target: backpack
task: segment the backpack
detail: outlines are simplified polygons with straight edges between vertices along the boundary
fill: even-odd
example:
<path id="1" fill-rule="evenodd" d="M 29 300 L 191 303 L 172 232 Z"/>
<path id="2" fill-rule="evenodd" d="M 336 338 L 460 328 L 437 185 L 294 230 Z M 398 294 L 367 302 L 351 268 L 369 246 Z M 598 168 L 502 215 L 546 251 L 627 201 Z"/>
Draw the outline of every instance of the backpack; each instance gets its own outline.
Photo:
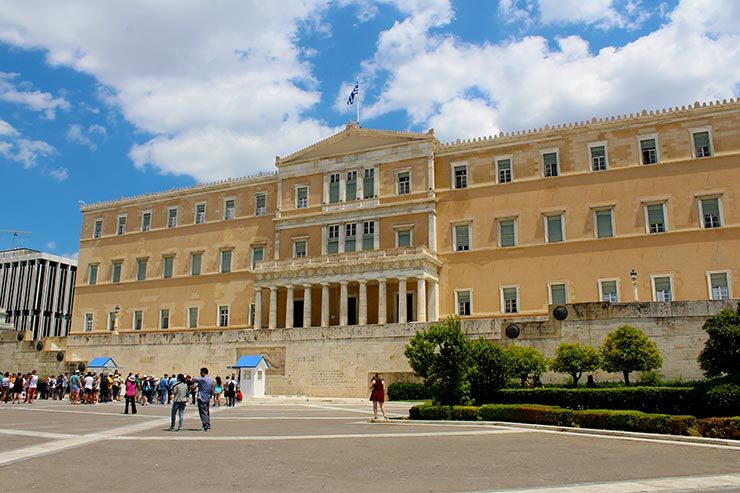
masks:
<path id="1" fill-rule="evenodd" d="M 235 385 L 233 381 L 230 381 L 228 385 L 228 388 L 229 392 L 234 392 L 235 388 Z"/>

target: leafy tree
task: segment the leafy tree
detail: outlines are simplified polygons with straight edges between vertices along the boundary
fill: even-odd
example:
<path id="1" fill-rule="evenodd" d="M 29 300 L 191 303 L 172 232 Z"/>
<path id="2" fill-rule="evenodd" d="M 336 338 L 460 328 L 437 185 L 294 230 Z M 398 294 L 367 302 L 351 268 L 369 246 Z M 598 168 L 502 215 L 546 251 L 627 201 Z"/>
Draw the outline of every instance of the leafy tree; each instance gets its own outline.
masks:
<path id="1" fill-rule="evenodd" d="M 699 356 L 698 361 L 706 377 L 711 378 L 726 375 L 740 375 L 740 304 L 735 312 L 727 309 L 714 316 L 708 318 L 702 327 L 709 335 L 704 348 Z"/>
<path id="2" fill-rule="evenodd" d="M 543 355 L 537 350 L 531 347 L 517 346 L 507 346 L 506 351 L 510 362 L 512 375 L 519 378 L 522 388 L 526 387 L 527 381 L 530 376 L 539 376 L 547 370 L 547 361 Z"/>
<path id="3" fill-rule="evenodd" d="M 430 326 L 427 330 L 419 332 L 412 337 L 404 352 L 414 373 L 423 378 L 430 389 L 434 403 L 444 405 L 456 405 L 467 401 L 469 394 L 469 386 L 467 378 L 471 360 L 470 353 L 470 344 L 466 336 L 461 329 L 459 317 L 449 317 L 443 324 Z"/>
<path id="4" fill-rule="evenodd" d="M 629 375 L 632 371 L 647 371 L 661 368 L 663 361 L 656 344 L 647 337 L 641 330 L 625 325 L 608 334 L 601 348 L 602 368 L 608 372 L 622 372 L 625 384 L 630 386 Z"/>
<path id="5" fill-rule="evenodd" d="M 600 362 L 598 351 L 590 345 L 582 345 L 579 343 L 561 343 L 556 350 L 556 356 L 551 365 L 551 369 L 556 372 L 569 374 L 573 379 L 574 388 L 578 386 L 578 381 L 584 372 L 590 372 L 599 368 Z"/>
<path id="6" fill-rule="evenodd" d="M 503 388 L 512 376 L 511 367 L 507 352 L 501 347 L 486 339 L 480 339 L 470 342 L 472 363 L 468 378 L 471 396 L 477 404 L 492 402 L 493 393 L 497 390 Z"/>

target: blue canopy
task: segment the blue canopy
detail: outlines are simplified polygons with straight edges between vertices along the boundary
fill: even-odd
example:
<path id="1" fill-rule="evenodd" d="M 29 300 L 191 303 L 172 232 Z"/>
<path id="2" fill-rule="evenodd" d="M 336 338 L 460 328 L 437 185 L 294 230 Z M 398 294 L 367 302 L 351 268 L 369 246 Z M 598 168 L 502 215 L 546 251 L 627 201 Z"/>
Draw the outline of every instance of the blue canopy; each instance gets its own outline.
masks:
<path id="1" fill-rule="evenodd" d="M 119 368 L 113 359 L 109 357 L 96 357 L 91 360 L 87 366 L 87 368 Z"/>
<path id="2" fill-rule="evenodd" d="M 228 368 L 256 368 L 263 359 L 268 367 L 270 366 L 262 355 L 245 355 L 240 357 L 234 365 Z"/>

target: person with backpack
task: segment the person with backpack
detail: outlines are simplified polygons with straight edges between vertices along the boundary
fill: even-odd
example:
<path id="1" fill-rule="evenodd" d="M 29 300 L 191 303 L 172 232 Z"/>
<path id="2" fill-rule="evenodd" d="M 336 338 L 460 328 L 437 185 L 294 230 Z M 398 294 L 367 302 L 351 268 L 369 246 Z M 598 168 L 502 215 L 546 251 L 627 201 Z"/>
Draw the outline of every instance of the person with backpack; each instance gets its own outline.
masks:
<path id="1" fill-rule="evenodd" d="M 137 414 L 136 405 L 136 398 L 137 386 L 136 379 L 132 373 L 130 373 L 125 382 L 125 410 L 124 414 L 129 414 L 129 403 L 131 406 L 132 414 Z"/>
<path id="2" fill-rule="evenodd" d="M 189 388 L 184 375 L 180 373 L 177 376 L 177 381 L 172 388 L 172 400 L 171 423 L 169 431 L 174 431 L 180 432 L 182 429 L 185 409 L 188 397 Z M 178 417 L 178 428 L 175 430 L 175 420 L 176 414 Z"/>

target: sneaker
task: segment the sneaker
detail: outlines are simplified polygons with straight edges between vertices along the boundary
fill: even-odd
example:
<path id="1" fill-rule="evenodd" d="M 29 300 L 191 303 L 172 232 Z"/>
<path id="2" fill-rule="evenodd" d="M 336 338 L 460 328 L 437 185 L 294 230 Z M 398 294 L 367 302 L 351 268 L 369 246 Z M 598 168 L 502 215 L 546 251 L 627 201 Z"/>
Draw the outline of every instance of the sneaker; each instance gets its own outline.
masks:
<path id="1" fill-rule="evenodd" d="M 182 430 L 182 428 L 178 428 L 177 427 L 176 432 L 181 432 Z"/>

